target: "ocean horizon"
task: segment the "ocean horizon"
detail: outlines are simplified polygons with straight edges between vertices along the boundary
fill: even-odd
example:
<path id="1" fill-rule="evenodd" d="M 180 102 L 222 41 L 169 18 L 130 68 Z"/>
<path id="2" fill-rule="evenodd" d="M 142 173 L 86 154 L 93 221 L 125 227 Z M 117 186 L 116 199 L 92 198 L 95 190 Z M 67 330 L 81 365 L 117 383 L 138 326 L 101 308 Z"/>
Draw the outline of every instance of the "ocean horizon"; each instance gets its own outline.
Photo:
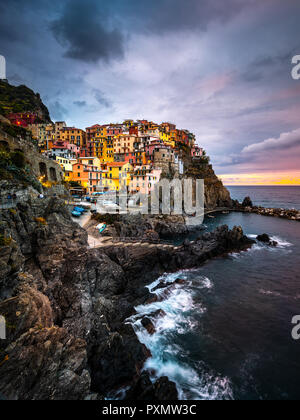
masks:
<path id="1" fill-rule="evenodd" d="M 300 210 L 300 186 L 240 186 L 232 186 L 226 185 L 226 187 L 229 191 L 232 198 L 241 202 L 246 196 L 250 196 L 254 205 L 270 208 L 274 208 L 295 209 Z"/>

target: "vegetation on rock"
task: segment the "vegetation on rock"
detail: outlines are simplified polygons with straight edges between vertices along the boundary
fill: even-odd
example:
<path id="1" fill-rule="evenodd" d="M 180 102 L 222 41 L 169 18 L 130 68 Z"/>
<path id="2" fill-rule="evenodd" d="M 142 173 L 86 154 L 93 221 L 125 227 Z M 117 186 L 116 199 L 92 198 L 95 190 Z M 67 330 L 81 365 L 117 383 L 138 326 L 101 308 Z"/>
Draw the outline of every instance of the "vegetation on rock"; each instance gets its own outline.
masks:
<path id="1" fill-rule="evenodd" d="M 32 90 L 25 86 L 21 85 L 16 87 L 9 84 L 0 81 L 0 114 L 6 116 L 11 113 L 30 112 L 37 112 L 41 113 L 42 117 L 38 122 L 49 122 L 51 121 L 48 109 L 42 102 L 39 93 L 35 94 Z"/>

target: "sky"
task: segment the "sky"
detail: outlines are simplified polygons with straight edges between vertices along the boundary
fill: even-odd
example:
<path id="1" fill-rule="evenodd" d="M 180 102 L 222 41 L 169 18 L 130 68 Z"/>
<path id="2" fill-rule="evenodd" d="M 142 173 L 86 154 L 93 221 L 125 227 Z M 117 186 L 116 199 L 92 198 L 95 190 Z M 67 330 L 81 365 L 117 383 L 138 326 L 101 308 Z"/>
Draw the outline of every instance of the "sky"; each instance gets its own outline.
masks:
<path id="1" fill-rule="evenodd" d="M 0 3 L 0 53 L 6 57 L 8 82 L 15 85 L 24 84 L 40 94 L 49 109 L 53 120 L 65 120 L 68 125 L 85 128 L 97 123 L 121 122 L 125 119 L 147 119 L 157 122 L 170 121 L 195 133 L 199 144 L 210 156 L 216 173 L 229 185 L 277 184 L 286 185 L 300 184 L 300 80 L 294 80 L 291 75 L 293 56 L 300 54 L 300 2 L 295 0 L 65 0 L 12 0 Z"/>

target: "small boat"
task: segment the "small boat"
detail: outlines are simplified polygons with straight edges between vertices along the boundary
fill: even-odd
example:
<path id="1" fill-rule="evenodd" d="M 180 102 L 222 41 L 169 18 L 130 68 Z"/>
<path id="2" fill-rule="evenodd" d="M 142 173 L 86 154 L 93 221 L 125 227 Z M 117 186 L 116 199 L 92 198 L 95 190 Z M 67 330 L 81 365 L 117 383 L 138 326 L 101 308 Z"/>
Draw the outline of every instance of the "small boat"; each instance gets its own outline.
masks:
<path id="1" fill-rule="evenodd" d="M 77 207 L 84 209 L 85 210 L 90 210 L 92 205 L 89 203 L 80 203 L 81 204 Z"/>
<path id="2" fill-rule="evenodd" d="M 73 217 L 74 217 L 78 218 L 82 216 L 82 213 L 80 212 L 78 212 L 74 210 L 75 211 L 71 211 L 73 212 L 71 213 Z"/>
<path id="3" fill-rule="evenodd" d="M 74 212 L 77 212 L 82 214 L 83 213 L 86 211 L 83 207 L 77 207 L 79 206 L 75 207 L 74 208 Z"/>
<path id="4" fill-rule="evenodd" d="M 223 211 L 222 214 L 229 214 L 231 212 L 227 211 Z"/>
<path id="5" fill-rule="evenodd" d="M 99 230 L 99 233 L 101 233 L 106 229 L 107 225 L 103 223 L 100 224 L 95 228 Z"/>
<path id="6" fill-rule="evenodd" d="M 207 216 L 210 218 L 215 219 L 215 216 L 209 215 Z"/>

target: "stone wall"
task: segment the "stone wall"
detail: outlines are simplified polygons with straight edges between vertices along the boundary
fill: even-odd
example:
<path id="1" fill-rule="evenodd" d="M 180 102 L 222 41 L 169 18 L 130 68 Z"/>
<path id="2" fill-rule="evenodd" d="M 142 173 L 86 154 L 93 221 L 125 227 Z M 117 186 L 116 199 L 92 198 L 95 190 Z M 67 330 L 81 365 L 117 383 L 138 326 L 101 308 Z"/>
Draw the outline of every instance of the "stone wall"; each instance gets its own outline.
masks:
<path id="1" fill-rule="evenodd" d="M 15 151 L 22 151 L 25 155 L 26 159 L 26 163 L 30 166 L 34 174 L 38 178 L 44 175 L 44 179 L 55 182 L 61 182 L 64 178 L 62 169 L 59 164 L 54 161 L 42 156 L 38 151 L 34 144 L 31 144 L 28 140 L 24 140 L 19 138 L 12 137 L 0 129 L 0 147 L 4 148 L 10 152 Z"/>

